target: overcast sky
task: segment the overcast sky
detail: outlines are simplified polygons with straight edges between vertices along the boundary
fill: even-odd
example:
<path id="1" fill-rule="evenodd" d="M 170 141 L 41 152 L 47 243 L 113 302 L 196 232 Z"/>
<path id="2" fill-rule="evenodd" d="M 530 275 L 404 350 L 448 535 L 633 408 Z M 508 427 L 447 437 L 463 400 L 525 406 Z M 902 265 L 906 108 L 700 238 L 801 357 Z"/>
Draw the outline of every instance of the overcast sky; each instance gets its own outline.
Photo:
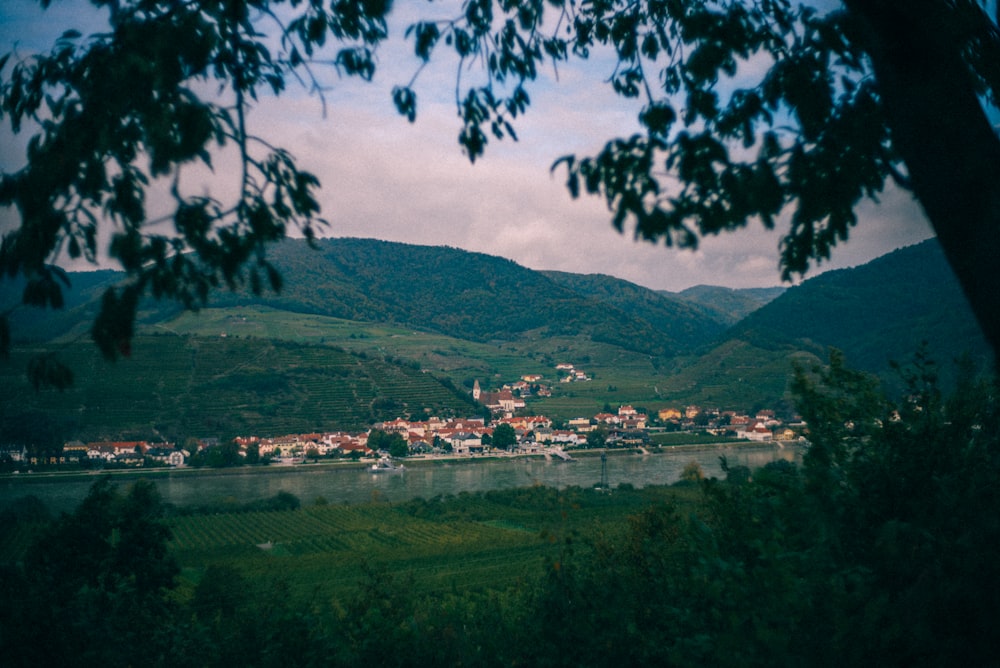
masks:
<path id="1" fill-rule="evenodd" d="M 593 155 L 612 137 L 627 136 L 636 128 L 637 107 L 616 97 L 605 81 L 610 73 L 609 64 L 598 60 L 560 69 L 557 83 L 549 70 L 542 81 L 529 89 L 532 102 L 527 114 L 514 125 L 520 141 L 491 142 L 484 157 L 471 166 L 457 143 L 459 124 L 454 103 L 455 66 L 444 59 L 423 70 L 417 83 L 418 119 L 413 125 L 395 113 L 390 96 L 392 86 L 408 82 L 418 66 L 401 40 L 407 12 L 451 18 L 441 3 L 398 3 L 392 31 L 399 40 L 379 50 L 379 71 L 373 83 L 338 79 L 330 73 L 326 116 L 320 101 L 297 90 L 277 100 L 263 100 L 249 117 L 251 131 L 293 152 L 302 167 L 320 177 L 322 213 L 331 223 L 325 236 L 371 237 L 401 242 L 449 246 L 506 257 L 533 269 L 609 274 L 655 289 L 679 290 L 698 284 L 752 287 L 779 285 L 778 252 L 780 234 L 751 223 L 745 230 L 703 240 L 697 252 L 676 250 L 633 240 L 630 230 L 620 235 L 610 226 L 610 215 L 601 199 L 589 197 L 573 200 L 565 188 L 563 171 L 550 172 L 551 163 L 564 154 Z M 908 193 L 886 192 L 879 205 L 867 204 L 860 209 L 860 221 L 848 242 L 834 249 L 833 258 L 811 272 L 861 264 L 892 250 L 933 236 L 928 224 Z M 76 26 L 85 32 L 94 10 L 79 0 L 58 1 L 44 14 L 29 0 L 6 0 L 0 7 L 0 51 L 5 52 L 18 40 L 22 51 L 48 44 L 65 29 Z M 8 170 L 23 163 L 22 141 L 3 140 L 0 166 Z M 226 157 L 216 161 L 217 177 L 226 180 Z"/>

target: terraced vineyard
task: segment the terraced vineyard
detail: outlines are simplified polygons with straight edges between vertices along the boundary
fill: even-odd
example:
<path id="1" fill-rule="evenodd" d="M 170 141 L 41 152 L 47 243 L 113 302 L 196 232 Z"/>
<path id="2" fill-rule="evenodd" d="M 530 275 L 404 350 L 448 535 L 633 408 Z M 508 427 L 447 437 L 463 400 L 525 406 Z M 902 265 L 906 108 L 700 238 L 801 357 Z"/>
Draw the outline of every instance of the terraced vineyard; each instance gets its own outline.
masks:
<path id="1" fill-rule="evenodd" d="M 227 337 L 146 336 L 135 339 L 131 357 L 112 363 L 105 362 L 89 342 L 79 342 L 60 347 L 15 348 L 9 361 L 0 366 L 0 419 L 4 424 L 23 423 L 44 412 L 45 420 L 62 428 L 61 438 L 149 438 L 156 434 L 179 439 L 189 436 L 227 436 L 250 432 L 273 436 L 296 431 L 363 428 L 374 420 L 395 417 L 410 410 L 428 410 L 440 415 L 467 414 L 470 405 L 431 375 L 411 366 L 357 356 L 335 347 Z M 54 351 L 71 366 L 75 375 L 74 385 L 65 391 L 33 391 L 25 373 L 30 356 Z"/>
<path id="2" fill-rule="evenodd" d="M 250 578 L 282 577 L 296 594 L 322 593 L 330 595 L 346 594 L 364 578 L 364 565 L 381 567 L 406 581 L 418 592 L 443 592 L 458 588 L 499 588 L 542 575 L 546 557 L 556 557 L 562 546 L 561 538 L 577 534 L 615 531 L 626 525 L 626 517 L 644 506 L 667 499 L 684 499 L 685 491 L 665 488 L 623 491 L 611 496 L 580 489 L 559 491 L 545 487 L 465 495 L 427 502 L 420 500 L 395 506 L 383 504 L 313 506 L 296 510 L 187 516 L 172 518 L 172 549 L 183 568 L 183 578 L 192 585 L 209 566 L 233 566 Z"/>
<path id="3" fill-rule="evenodd" d="M 391 508 L 375 506 L 328 506 L 289 511 L 185 517 L 173 521 L 173 548 L 188 577 L 195 578 L 209 565 L 231 564 L 252 578 L 266 578 L 279 572 L 290 580 L 295 593 L 304 594 L 318 589 L 329 594 L 344 593 L 359 583 L 363 576 L 362 564 L 381 565 L 412 580 L 421 591 L 443 591 L 454 587 L 499 587 L 540 571 L 546 554 L 553 554 L 553 545 L 534 532 L 469 521 L 435 522 L 414 518 Z"/>

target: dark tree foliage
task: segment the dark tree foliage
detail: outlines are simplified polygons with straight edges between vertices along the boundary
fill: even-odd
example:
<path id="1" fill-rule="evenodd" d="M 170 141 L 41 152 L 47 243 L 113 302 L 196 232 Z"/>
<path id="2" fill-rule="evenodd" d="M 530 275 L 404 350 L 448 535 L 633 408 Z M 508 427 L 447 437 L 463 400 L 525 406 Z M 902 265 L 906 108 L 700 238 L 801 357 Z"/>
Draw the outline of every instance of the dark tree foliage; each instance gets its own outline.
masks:
<path id="1" fill-rule="evenodd" d="M 193 452 L 188 462 L 189 466 L 197 467 L 226 468 L 244 465 L 248 463 L 247 458 L 240 454 L 240 446 L 234 441 L 230 440 L 225 443 Z"/>
<path id="2" fill-rule="evenodd" d="M 517 435 L 515 429 L 509 424 L 504 423 L 496 426 L 493 431 L 492 436 L 492 447 L 498 449 L 511 450 L 517 443 Z"/>
<path id="3" fill-rule="evenodd" d="M 925 210 L 992 346 L 1000 348 L 1000 291 L 991 261 L 1000 255 L 1000 188 L 993 177 L 1000 167 L 1000 142 L 983 107 L 996 109 L 1000 84 L 1000 33 L 983 0 L 844 0 L 827 11 L 782 0 L 560 2 L 468 0 L 455 20 L 419 23 L 410 28 L 416 56 L 426 61 L 444 43 L 465 63 L 485 63 L 485 82 L 459 86 L 456 102 L 463 125 L 459 139 L 471 161 L 482 154 L 490 138 L 516 137 L 511 123 L 529 104 L 527 89 L 545 65 L 612 51 L 617 58 L 609 80 L 618 95 L 643 101 L 639 133 L 610 140 L 596 156 L 559 158 L 554 167 L 564 167 L 570 192 L 603 196 L 619 230 L 633 224 L 636 237 L 680 247 L 695 247 L 701 237 L 743 227 L 754 220 L 770 230 L 785 215 L 792 223 L 781 243 L 782 277 L 788 279 L 827 257 L 857 222 L 855 209 L 863 199 L 876 200 L 888 181 L 913 193 Z M 409 86 L 395 91 L 396 107 L 412 121 L 417 97 Z"/>
<path id="4" fill-rule="evenodd" d="M 588 193 L 604 197 L 619 231 L 632 224 L 637 238 L 694 248 L 701 237 L 758 223 L 770 229 L 787 216 L 791 226 L 781 243 L 781 272 L 786 279 L 829 257 L 833 246 L 847 239 L 861 200 L 876 199 L 890 180 L 920 200 L 994 350 L 1000 343 L 1000 292 L 991 262 L 1000 255 L 997 171 L 1000 166 L 1000 143 L 983 108 L 995 108 L 1000 82 L 1000 31 L 980 0 L 845 0 L 826 11 L 781 0 L 598 2 L 465 0 L 453 19 L 416 21 L 407 31 L 421 72 L 439 48 L 454 50 L 464 74 L 474 64 L 480 73 L 457 77 L 458 142 L 474 162 L 492 138 L 516 137 L 512 123 L 530 104 L 528 89 L 544 69 L 597 53 L 613 53 L 615 64 L 608 81 L 620 96 L 641 100 L 640 133 L 611 139 L 596 156 L 559 158 L 571 194 Z M 280 287 L 280 278 L 264 255 L 264 247 L 297 225 L 309 239 L 319 224 L 315 177 L 297 169 L 291 155 L 249 132 L 246 107 L 262 91 L 278 94 L 294 79 L 320 92 L 319 62 L 368 80 L 375 71 L 374 47 L 386 38 L 387 0 L 312 2 L 270 0 L 172 2 L 92 0 L 108 12 L 108 31 L 85 38 L 69 29 L 49 54 L 0 59 L 0 112 L 13 130 L 41 128 L 28 142 L 27 165 L 0 178 L 0 205 L 16 208 L 21 223 L 0 244 L 0 273 L 26 276 L 25 304 L 60 307 L 67 275 L 57 266 L 60 254 L 96 258 L 99 227 L 112 228 L 110 254 L 130 274 L 126 284 L 108 290 L 93 328 L 94 339 L 109 358 L 128 353 L 138 299 L 150 293 L 196 309 L 216 286 Z M 232 204 L 187 192 L 179 176 L 193 163 L 209 164 L 217 145 L 235 146 L 240 156 L 239 195 Z M 411 121 L 417 117 L 417 76 L 391 94 L 397 109 Z M 146 193 L 161 182 L 173 197 L 172 210 L 150 220 Z M 69 383 L 57 361 L 48 360 L 33 371 L 39 382 Z M 0 319 L 0 351 L 10 346 L 6 317 Z M 217 98 L 200 94 L 207 82 L 223 91 Z"/>
<path id="5" fill-rule="evenodd" d="M 13 666 L 68 665 L 162 665 L 172 642 L 174 608 L 167 594 L 173 589 L 178 568 L 167 548 L 170 532 L 160 519 L 164 507 L 153 483 L 137 480 L 123 495 L 106 476 L 93 484 L 87 496 L 72 514 L 63 514 L 35 543 L 20 566 L 5 573 L 5 585 L 0 596 L 0 644 L 5 664 Z"/>
<path id="6" fill-rule="evenodd" d="M 1000 408 L 995 380 L 980 380 L 967 368 L 955 394 L 945 398 L 937 389 L 937 369 L 923 354 L 902 371 L 911 392 L 897 405 L 876 393 L 873 380 L 847 368 L 835 353 L 828 366 L 799 370 L 795 386 L 811 441 L 802 466 L 779 460 L 755 471 L 729 466 L 726 480 L 701 480 L 701 504 L 641 506 L 625 526 L 549 535 L 557 548 L 540 572 L 510 588 L 421 592 L 406 573 L 389 573 L 375 555 L 360 555 L 367 573 L 352 594 L 334 599 L 292 591 L 278 576 L 230 567 L 209 566 L 191 588 L 171 591 L 177 570 L 165 549 L 169 534 L 159 520 L 159 503 L 152 485 L 138 482 L 124 497 L 106 479 L 97 483 L 77 510 L 53 523 L 20 565 L 6 568 L 0 599 L 0 645 L 6 665 L 322 666 L 427 665 L 530 666 L 994 666 L 1000 645 L 994 630 L 1000 615 L 1000 515 Z M 621 503 L 609 495 L 590 496 L 586 490 L 529 487 L 442 500 L 413 500 L 399 509 L 423 521 L 484 521 L 482 501 L 562 514 L 581 504 Z M 273 509 L 298 507 L 294 497 L 279 495 Z M 53 632 L 74 642 L 51 642 Z"/>
<path id="7" fill-rule="evenodd" d="M 384 452 L 393 457 L 404 457 L 410 452 L 405 438 L 400 434 L 396 432 L 390 433 L 380 430 L 372 430 L 369 435 L 367 444 L 368 448 L 376 452 Z"/>
<path id="8" fill-rule="evenodd" d="M 260 93 L 281 94 L 289 77 L 310 82 L 317 92 L 313 58 L 328 40 L 340 44 L 331 64 L 341 73 L 370 78 L 374 68 L 372 46 L 384 37 L 388 1 L 335 2 L 328 10 L 322 3 L 272 0 L 238 2 L 92 1 L 108 13 L 108 31 L 84 37 L 76 30 L 66 30 L 49 54 L 7 54 L 0 58 L 0 114 L 14 132 L 38 130 L 29 140 L 24 168 L 0 175 L 0 206 L 15 208 L 21 225 L 4 235 L 0 249 L 0 276 L 27 278 L 23 304 L 60 309 L 68 279 L 58 264 L 61 257 L 98 259 L 100 229 L 111 229 L 108 253 L 127 272 L 128 281 L 107 290 L 91 332 L 106 358 L 128 355 L 138 301 L 145 295 L 176 300 L 188 309 L 204 305 L 210 290 L 219 286 L 281 289 L 281 278 L 265 256 L 265 245 L 285 237 L 291 226 L 311 240 L 322 221 L 314 192 L 319 184 L 315 176 L 298 169 L 292 156 L 251 132 L 245 115 Z M 213 149 L 232 146 L 239 154 L 238 195 L 229 203 L 204 194 L 193 195 L 182 178 L 197 162 L 211 169 Z M 171 201 L 166 211 L 149 211 L 148 195 L 153 188 L 168 191 Z M 50 360 L 33 375 L 61 387 L 72 381 L 48 369 L 60 364 Z M 6 352 L 11 341 L 6 312 L 0 318 L 0 350 Z"/>
<path id="9" fill-rule="evenodd" d="M 956 394 L 945 401 L 936 390 L 936 369 L 922 358 L 907 372 L 912 394 L 898 407 L 871 393 L 872 380 L 846 369 L 836 356 L 828 368 L 799 372 L 798 389 L 803 413 L 810 426 L 810 445 L 803 468 L 778 460 L 739 482 L 706 481 L 706 511 L 688 519 L 671 507 L 651 508 L 632 519 L 626 535 L 596 541 L 591 552 L 577 547 L 552 566 L 532 605 L 538 636 L 519 644 L 533 652 L 533 665 L 812 666 L 867 665 L 914 666 L 995 664 L 1000 644 L 988 628 L 1000 618 L 1000 569 L 992 556 L 1000 543 L 1000 522 L 995 512 L 1000 500 L 995 480 L 1000 473 L 1000 425 L 995 382 L 976 381 L 968 374 Z"/>
<path id="10" fill-rule="evenodd" d="M 605 447 L 608 439 L 608 430 L 604 425 L 600 425 L 590 430 L 587 434 L 586 441 L 587 448 L 594 449 L 599 449 Z"/>

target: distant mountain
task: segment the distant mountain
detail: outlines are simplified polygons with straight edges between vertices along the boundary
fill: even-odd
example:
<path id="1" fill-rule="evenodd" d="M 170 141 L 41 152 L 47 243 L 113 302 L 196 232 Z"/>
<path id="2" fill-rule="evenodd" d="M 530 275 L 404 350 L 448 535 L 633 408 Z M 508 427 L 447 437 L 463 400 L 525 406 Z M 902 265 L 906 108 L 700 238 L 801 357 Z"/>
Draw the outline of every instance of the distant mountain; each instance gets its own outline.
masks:
<path id="1" fill-rule="evenodd" d="M 73 334 L 87 334 L 99 310 L 102 295 L 108 289 L 124 279 L 124 272 L 109 270 L 68 272 L 70 286 L 63 289 L 64 305 L 63 309 L 46 309 L 21 305 L 22 295 L 25 283 L 21 278 L 0 280 L 0 312 L 11 311 L 13 341 L 44 341 Z M 175 315 L 182 310 L 180 306 L 170 302 L 158 302 L 150 299 L 143 302 L 137 316 L 137 323 L 142 324 L 156 322 Z"/>
<path id="2" fill-rule="evenodd" d="M 762 348 L 773 349 L 789 346 L 823 355 L 829 346 L 843 351 L 852 366 L 890 377 L 890 362 L 908 363 L 924 341 L 933 358 L 940 364 L 949 366 L 953 360 L 966 353 L 983 368 L 992 355 L 938 242 L 932 239 L 896 251 L 856 268 L 826 272 L 786 291 L 779 297 L 747 316 L 730 331 L 729 336 Z"/>
<path id="3" fill-rule="evenodd" d="M 296 313 L 327 316 L 357 321 L 394 324 L 472 341 L 535 340 L 546 337 L 577 336 L 647 354 L 667 356 L 687 353 L 724 330 L 704 312 L 685 303 L 613 278 L 615 289 L 598 289 L 592 280 L 561 275 L 559 280 L 502 258 L 445 247 L 421 246 L 365 239 L 323 239 L 314 250 L 301 240 L 287 240 L 271 248 L 269 255 L 285 281 L 280 294 L 213 293 L 210 305 L 219 308 L 256 304 Z M 73 331 L 86 331 L 94 317 L 103 290 L 123 276 L 117 272 L 71 273 L 74 289 L 69 293 L 65 310 L 53 313 L 35 309 L 20 309 L 15 316 L 14 336 L 42 341 Z M 178 307 L 147 300 L 140 322 L 150 323 L 177 315 Z M 3 281 L 0 296 L 6 303 L 19 300 L 19 285 Z"/>
<path id="4" fill-rule="evenodd" d="M 708 313 L 728 326 L 734 325 L 748 315 L 783 294 L 787 288 L 781 287 L 736 289 L 716 286 L 698 285 L 676 293 L 663 292 L 663 294 L 675 296 L 706 309 Z"/>
<path id="5" fill-rule="evenodd" d="M 362 321 L 394 323 L 474 341 L 533 339 L 557 336 L 583 336 L 631 350 L 666 356 L 687 352 L 720 329 L 693 309 L 684 309 L 683 318 L 691 322 L 663 329 L 659 310 L 646 310 L 587 291 L 502 258 L 445 247 L 420 246 L 365 239 L 322 239 L 316 252 L 301 242 L 288 241 L 272 249 L 273 261 L 286 279 L 282 294 L 256 300 L 273 307 Z"/>
<path id="6" fill-rule="evenodd" d="M 542 272 L 558 284 L 575 292 L 646 321 L 671 340 L 682 344 L 686 349 L 693 350 L 717 338 L 725 329 L 725 325 L 732 324 L 723 320 L 712 310 L 668 292 L 659 292 L 610 276 L 598 274 L 579 274 L 551 271 Z"/>

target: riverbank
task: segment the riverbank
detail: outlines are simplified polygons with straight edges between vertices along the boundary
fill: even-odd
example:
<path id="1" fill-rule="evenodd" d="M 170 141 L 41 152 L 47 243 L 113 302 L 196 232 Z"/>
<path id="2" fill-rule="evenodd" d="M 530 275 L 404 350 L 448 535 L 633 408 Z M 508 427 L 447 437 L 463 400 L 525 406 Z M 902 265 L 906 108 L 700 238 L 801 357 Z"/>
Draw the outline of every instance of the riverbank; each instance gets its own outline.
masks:
<path id="1" fill-rule="evenodd" d="M 141 478 L 154 482 L 166 502 L 179 507 L 237 507 L 282 493 L 294 494 L 305 506 L 323 503 L 348 504 L 397 502 L 486 490 L 544 486 L 560 489 L 572 486 L 589 488 L 605 479 L 612 488 L 624 483 L 639 488 L 648 485 L 669 485 L 679 480 L 683 469 L 693 461 L 699 465 L 706 477 L 725 477 L 720 458 L 724 455 L 729 464 L 756 468 L 776 459 L 800 461 L 801 448 L 780 447 L 776 444 L 725 443 L 720 446 L 699 445 L 688 447 L 652 448 L 646 456 L 637 450 L 595 450 L 571 451 L 575 461 L 569 462 L 539 454 L 465 457 L 444 456 L 406 460 L 405 471 L 391 475 L 372 473 L 368 462 L 332 462 L 277 466 L 246 466 L 229 469 L 135 469 L 113 473 L 114 481 L 122 485 Z M 35 495 L 54 512 L 71 511 L 86 495 L 94 482 L 105 472 L 23 475 L 0 478 L 0 510 L 24 496 Z"/>
<path id="2" fill-rule="evenodd" d="M 226 468 L 187 467 L 169 467 L 64 471 L 42 471 L 0 474 L 0 483 L 15 484 L 19 481 L 25 482 L 64 481 L 68 482 L 92 480 L 106 474 L 120 480 L 158 479 L 193 476 L 210 477 L 253 474 L 258 475 L 284 475 L 296 472 L 314 472 L 322 470 L 367 472 L 375 460 L 371 457 L 358 460 L 323 460 L 290 464 L 248 465 Z M 782 448 L 799 446 L 793 442 L 757 442 L 744 440 L 658 446 L 648 446 L 643 448 L 597 449 L 573 449 L 565 452 L 574 460 L 598 457 L 649 456 L 683 453 L 691 453 L 725 449 L 755 449 L 771 447 Z M 401 460 L 406 468 L 550 458 L 544 453 L 514 453 L 499 452 L 481 455 L 432 454 L 410 456 Z"/>

